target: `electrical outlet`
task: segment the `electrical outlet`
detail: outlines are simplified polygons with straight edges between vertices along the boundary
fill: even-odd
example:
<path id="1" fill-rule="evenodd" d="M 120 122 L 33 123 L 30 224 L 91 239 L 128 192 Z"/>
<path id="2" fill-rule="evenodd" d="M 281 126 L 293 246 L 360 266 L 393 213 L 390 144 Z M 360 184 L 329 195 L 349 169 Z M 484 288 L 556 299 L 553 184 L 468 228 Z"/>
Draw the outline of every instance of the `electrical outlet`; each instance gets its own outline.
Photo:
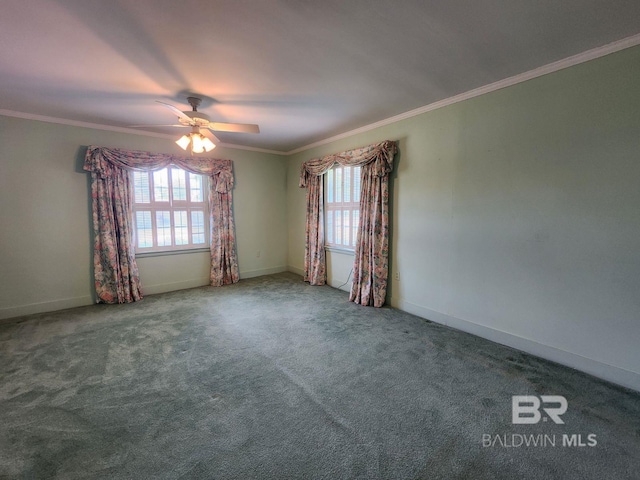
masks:
<path id="1" fill-rule="evenodd" d="M 399 271 L 396 271 L 395 274 L 395 280 L 398 281 L 400 280 L 400 275 Z"/>
<path id="2" fill-rule="evenodd" d="M 261 256 L 261 252 L 259 249 L 256 254 L 256 258 L 260 258 Z"/>

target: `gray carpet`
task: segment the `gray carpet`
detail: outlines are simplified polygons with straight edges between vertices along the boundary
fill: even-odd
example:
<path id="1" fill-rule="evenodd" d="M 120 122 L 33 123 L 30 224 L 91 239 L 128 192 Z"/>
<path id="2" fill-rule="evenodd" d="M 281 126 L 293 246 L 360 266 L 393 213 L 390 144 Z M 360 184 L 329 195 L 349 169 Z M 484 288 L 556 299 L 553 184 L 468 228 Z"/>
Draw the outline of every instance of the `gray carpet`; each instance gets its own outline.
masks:
<path id="1" fill-rule="evenodd" d="M 113 306 L 100 305 L 20 318 L 18 323 L 0 325 L 0 478 L 307 479 L 449 479 L 453 478 L 606 479 L 640 478 L 640 395 L 563 367 L 424 320 L 390 308 L 372 309 L 349 303 L 345 292 L 326 287 L 310 287 L 291 273 L 249 279 L 223 288 L 206 287 L 148 297 L 139 303 Z M 534 425 L 511 425 L 511 396 L 526 395 L 564 395 L 569 403 L 563 425 L 542 421 Z M 582 446 L 562 446 L 562 435 L 581 435 Z M 526 436 L 546 439 L 546 445 L 514 446 Z M 596 436 L 597 446 L 586 446 L 589 433 Z M 483 434 L 491 439 L 492 446 L 483 445 Z"/>

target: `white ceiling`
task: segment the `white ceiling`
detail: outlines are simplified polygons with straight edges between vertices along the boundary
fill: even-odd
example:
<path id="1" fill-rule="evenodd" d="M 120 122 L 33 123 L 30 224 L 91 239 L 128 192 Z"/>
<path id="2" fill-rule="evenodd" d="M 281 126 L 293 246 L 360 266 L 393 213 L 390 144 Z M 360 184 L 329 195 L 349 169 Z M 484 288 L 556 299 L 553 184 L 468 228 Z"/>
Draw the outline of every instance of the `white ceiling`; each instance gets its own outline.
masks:
<path id="1" fill-rule="evenodd" d="M 3 0 L 0 9 L 0 109 L 119 127 L 135 124 L 173 123 L 175 116 L 153 100 L 169 101 L 185 110 L 187 93 L 198 93 L 207 97 L 201 109 L 216 121 L 260 124 L 261 134 L 218 133 L 224 143 L 286 152 L 331 137 L 640 33 L 640 1 L 632 0 L 170 0 Z M 147 129 L 175 135 L 175 129 Z"/>

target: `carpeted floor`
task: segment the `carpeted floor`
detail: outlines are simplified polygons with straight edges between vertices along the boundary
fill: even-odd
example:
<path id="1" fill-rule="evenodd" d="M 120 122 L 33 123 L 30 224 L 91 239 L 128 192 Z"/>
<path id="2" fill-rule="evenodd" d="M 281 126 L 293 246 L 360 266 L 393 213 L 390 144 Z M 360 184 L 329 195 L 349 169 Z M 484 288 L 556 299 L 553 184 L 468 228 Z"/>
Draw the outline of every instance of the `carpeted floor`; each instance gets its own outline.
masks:
<path id="1" fill-rule="evenodd" d="M 389 308 L 366 308 L 347 302 L 347 293 L 327 287 L 310 287 L 297 276 L 287 273 L 245 280 L 223 288 L 206 287 L 152 296 L 132 305 L 100 305 L 20 318 L 18 323 L 0 325 L 0 478 L 254 479 L 521 479 L 640 479 L 640 395 L 586 375 Z M 563 395 L 569 403 L 561 425 L 548 419 L 532 425 L 512 425 L 512 395 Z"/>

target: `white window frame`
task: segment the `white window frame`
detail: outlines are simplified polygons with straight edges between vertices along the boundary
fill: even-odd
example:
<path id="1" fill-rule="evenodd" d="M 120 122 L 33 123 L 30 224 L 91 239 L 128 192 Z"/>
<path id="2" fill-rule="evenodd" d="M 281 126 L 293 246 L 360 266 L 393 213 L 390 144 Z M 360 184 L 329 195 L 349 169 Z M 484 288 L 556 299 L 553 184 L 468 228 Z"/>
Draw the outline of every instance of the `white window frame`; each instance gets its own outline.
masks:
<path id="1" fill-rule="evenodd" d="M 199 175 L 202 179 L 202 202 L 191 201 L 191 175 L 195 175 L 175 165 L 170 165 L 163 169 L 152 171 L 133 170 L 131 174 L 132 182 L 134 187 L 133 210 L 133 225 L 135 250 L 136 254 L 174 252 L 209 249 L 209 208 L 208 204 L 209 180 L 206 175 Z M 150 212 L 151 221 L 152 245 L 148 247 L 139 246 L 139 234 L 137 222 L 137 212 Z M 159 233 L 157 229 L 157 212 L 169 212 L 170 222 L 170 245 L 159 245 Z M 154 181 L 154 173 L 167 169 L 168 185 L 168 201 L 156 200 L 156 195 Z M 187 244 L 176 245 L 175 212 L 186 212 L 187 220 Z M 185 171 L 186 200 L 178 200 L 174 199 L 173 177 L 172 173 L 173 169 Z M 135 179 L 136 175 L 146 175 L 149 183 L 149 202 L 136 202 L 136 184 Z M 204 243 L 193 243 L 194 238 L 192 212 L 203 212 Z"/>
<path id="2" fill-rule="evenodd" d="M 324 174 L 324 207 L 325 229 L 325 245 L 328 250 L 333 249 L 354 252 L 356 244 L 360 209 L 360 199 L 361 167 L 336 165 Z M 348 226 L 344 223 L 348 221 Z"/>

